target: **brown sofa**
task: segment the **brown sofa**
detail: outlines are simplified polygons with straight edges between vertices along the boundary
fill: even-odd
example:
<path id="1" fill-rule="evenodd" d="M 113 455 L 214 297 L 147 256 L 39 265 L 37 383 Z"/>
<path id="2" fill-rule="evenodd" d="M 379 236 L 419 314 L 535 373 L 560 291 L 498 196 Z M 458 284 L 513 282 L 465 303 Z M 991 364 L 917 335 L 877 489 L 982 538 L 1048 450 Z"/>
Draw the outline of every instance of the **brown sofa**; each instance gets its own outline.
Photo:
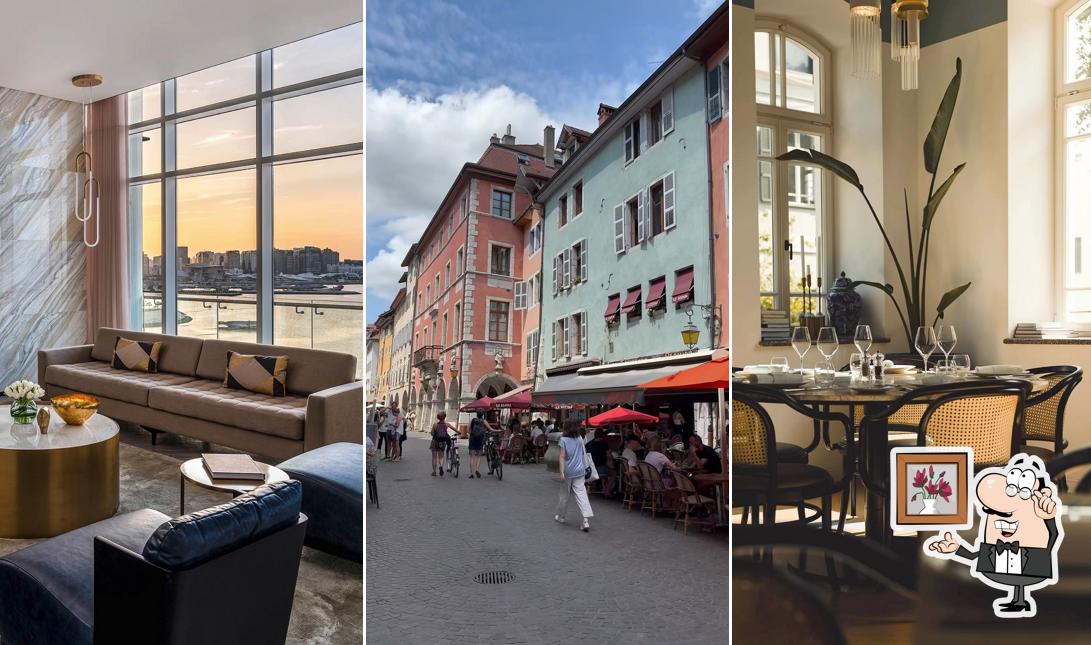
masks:
<path id="1" fill-rule="evenodd" d="M 115 419 L 135 423 L 152 430 L 174 433 L 262 455 L 283 459 L 335 442 L 363 442 L 363 382 L 355 380 L 356 358 L 349 354 L 320 350 L 175 336 L 105 328 L 98 330 L 94 344 L 43 350 L 38 353 L 38 379 L 48 396 L 74 392 L 89 393 L 100 400 L 100 413 Z M 275 397 L 223 387 L 228 351 L 252 354 L 288 356 L 287 396 Z M 158 373 L 151 374 L 111 368 L 110 363 L 118 336 L 139 340 L 162 341 Z"/>

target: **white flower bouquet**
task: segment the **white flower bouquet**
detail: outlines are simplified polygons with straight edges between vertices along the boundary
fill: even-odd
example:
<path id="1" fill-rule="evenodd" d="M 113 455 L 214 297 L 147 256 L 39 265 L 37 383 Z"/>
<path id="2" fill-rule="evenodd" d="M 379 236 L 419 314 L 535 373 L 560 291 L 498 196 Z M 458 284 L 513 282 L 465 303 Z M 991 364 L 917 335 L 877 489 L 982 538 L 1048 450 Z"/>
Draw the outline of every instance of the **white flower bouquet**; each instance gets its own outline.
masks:
<path id="1" fill-rule="evenodd" d="M 28 380 L 18 380 L 7 386 L 4 390 L 4 394 L 16 401 L 27 402 L 43 397 L 45 394 L 44 390 L 37 384 Z"/>

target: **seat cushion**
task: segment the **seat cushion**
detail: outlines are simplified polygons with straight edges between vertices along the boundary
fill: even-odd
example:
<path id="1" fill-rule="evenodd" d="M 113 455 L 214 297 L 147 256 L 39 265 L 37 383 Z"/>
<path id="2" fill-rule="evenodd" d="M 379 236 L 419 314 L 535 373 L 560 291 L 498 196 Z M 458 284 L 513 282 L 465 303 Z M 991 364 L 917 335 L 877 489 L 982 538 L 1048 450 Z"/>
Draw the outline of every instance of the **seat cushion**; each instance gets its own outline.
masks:
<path id="1" fill-rule="evenodd" d="M 118 337 L 147 342 L 162 342 L 157 365 L 160 372 L 168 372 L 192 377 L 196 375 L 197 366 L 204 342 L 198 338 L 141 332 L 104 327 L 98 330 L 91 354 L 92 358 L 98 361 L 111 362 Z"/>
<path id="2" fill-rule="evenodd" d="M 308 546 L 357 560 L 362 559 L 363 491 L 363 472 L 364 450 L 362 444 L 342 442 L 328 445 L 306 452 L 282 463 L 278 466 L 303 485 L 302 511 L 308 518 L 306 541 Z"/>
<path id="3" fill-rule="evenodd" d="M 90 362 L 61 365 L 51 365 L 46 368 L 46 384 L 56 385 L 72 391 L 100 396 L 138 405 L 148 405 L 150 390 L 162 386 L 174 386 L 197 381 L 194 377 L 165 372 L 148 373 L 112 368 L 108 362 L 92 361 Z"/>
<path id="4" fill-rule="evenodd" d="M 829 472 L 820 467 L 804 464 L 779 464 L 777 468 L 777 492 L 796 493 L 807 495 L 820 494 L 823 490 L 832 486 L 833 480 Z M 762 492 L 768 489 L 768 478 L 758 475 L 736 475 L 733 479 L 732 485 L 733 489 L 742 492 Z"/>
<path id="5" fill-rule="evenodd" d="M 171 570 L 180 570 L 195 566 L 296 523 L 299 518 L 302 493 L 300 482 L 290 480 L 263 485 L 227 503 L 163 522 L 143 545 L 142 554 L 150 562 Z"/>
<path id="6" fill-rule="evenodd" d="M 356 358 L 351 354 L 305 348 L 269 345 L 209 339 L 204 342 L 195 374 L 202 378 L 223 382 L 228 364 L 229 352 L 254 355 L 275 356 L 286 356 L 288 361 L 286 384 L 287 391 L 292 394 L 306 395 L 355 381 Z"/>
<path id="7" fill-rule="evenodd" d="M 155 510 L 145 509 L 104 520 L 38 543 L 0 558 L 0 631 L 5 643 L 44 644 L 92 643 L 94 618 L 94 537 L 102 536 L 137 553 L 141 552 L 147 540 L 168 517 Z"/>
<path id="8" fill-rule="evenodd" d="M 293 440 L 301 440 L 303 436 L 307 398 L 291 395 L 275 397 L 243 390 L 230 389 L 223 386 L 222 381 L 199 379 L 174 387 L 153 389 L 146 405 L 155 409 Z"/>
<path id="9" fill-rule="evenodd" d="M 777 459 L 778 463 L 787 463 L 806 464 L 809 460 L 808 454 L 803 447 L 789 443 L 776 441 Z"/>

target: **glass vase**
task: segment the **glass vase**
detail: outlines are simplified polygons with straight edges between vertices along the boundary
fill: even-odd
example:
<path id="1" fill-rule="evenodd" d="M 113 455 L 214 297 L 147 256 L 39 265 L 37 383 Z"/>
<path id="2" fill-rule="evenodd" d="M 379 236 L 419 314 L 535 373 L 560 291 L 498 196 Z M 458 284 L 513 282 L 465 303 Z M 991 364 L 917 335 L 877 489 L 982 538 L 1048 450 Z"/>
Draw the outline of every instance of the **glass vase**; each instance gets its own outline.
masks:
<path id="1" fill-rule="evenodd" d="M 30 399 L 15 399 L 10 406 L 10 414 L 15 423 L 22 424 L 29 424 L 34 422 L 37 412 L 38 407 L 34 401 Z"/>

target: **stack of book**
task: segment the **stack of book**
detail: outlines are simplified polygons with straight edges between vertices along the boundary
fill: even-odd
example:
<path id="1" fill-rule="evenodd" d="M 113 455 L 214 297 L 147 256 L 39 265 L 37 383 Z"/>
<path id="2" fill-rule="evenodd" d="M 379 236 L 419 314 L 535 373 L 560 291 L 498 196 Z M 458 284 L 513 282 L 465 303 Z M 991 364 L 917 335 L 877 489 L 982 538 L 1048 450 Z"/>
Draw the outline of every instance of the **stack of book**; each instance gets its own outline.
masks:
<path id="1" fill-rule="evenodd" d="M 791 331 L 790 319 L 787 312 L 782 310 L 763 310 L 761 313 L 761 342 L 786 342 L 790 341 Z"/>
<path id="2" fill-rule="evenodd" d="M 202 459 L 205 467 L 212 479 L 253 480 L 262 482 L 265 478 L 265 473 L 249 455 L 243 454 L 202 454 Z"/>
<path id="3" fill-rule="evenodd" d="M 1080 338 L 1091 338 L 1091 330 L 1087 329 L 1088 325 L 1077 323 L 1049 322 L 1045 323 L 1017 323 L 1012 338 L 1018 340 L 1067 339 Z"/>

